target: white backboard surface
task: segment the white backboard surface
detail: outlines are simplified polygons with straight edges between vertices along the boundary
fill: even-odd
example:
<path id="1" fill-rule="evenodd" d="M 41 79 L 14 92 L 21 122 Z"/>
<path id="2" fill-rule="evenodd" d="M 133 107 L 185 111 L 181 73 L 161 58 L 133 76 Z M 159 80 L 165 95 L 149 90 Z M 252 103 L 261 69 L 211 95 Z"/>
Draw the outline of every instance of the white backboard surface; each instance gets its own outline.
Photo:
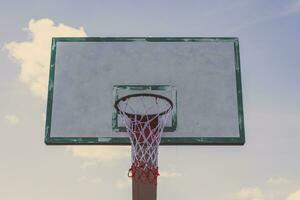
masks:
<path id="1" fill-rule="evenodd" d="M 51 58 L 45 141 L 48 144 L 130 144 L 124 131 L 125 130 L 113 106 L 116 99 L 125 94 L 136 93 L 140 91 L 152 92 L 164 95 L 171 99 L 176 107 L 172 110 L 172 115 L 163 135 L 162 144 L 178 145 L 191 144 L 210 144 L 214 145 L 223 144 L 244 144 L 245 140 L 244 133 L 242 97 L 238 42 L 238 38 L 53 38 L 51 53 Z"/>

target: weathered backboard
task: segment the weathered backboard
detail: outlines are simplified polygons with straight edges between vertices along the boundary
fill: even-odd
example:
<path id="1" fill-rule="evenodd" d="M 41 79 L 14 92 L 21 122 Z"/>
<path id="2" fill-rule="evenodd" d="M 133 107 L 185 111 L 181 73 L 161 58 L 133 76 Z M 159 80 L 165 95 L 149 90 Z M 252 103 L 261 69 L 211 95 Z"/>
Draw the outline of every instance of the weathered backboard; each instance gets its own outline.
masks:
<path id="1" fill-rule="evenodd" d="M 174 103 L 172 114 L 165 128 L 161 145 L 241 145 L 245 142 L 243 117 L 242 94 L 239 54 L 239 44 L 237 38 L 88 38 L 53 38 L 52 42 L 49 87 L 48 95 L 45 144 L 100 144 L 115 145 L 131 144 L 125 133 L 125 128 L 113 105 L 116 100 L 125 95 L 142 92 L 154 93 L 166 96 Z"/>

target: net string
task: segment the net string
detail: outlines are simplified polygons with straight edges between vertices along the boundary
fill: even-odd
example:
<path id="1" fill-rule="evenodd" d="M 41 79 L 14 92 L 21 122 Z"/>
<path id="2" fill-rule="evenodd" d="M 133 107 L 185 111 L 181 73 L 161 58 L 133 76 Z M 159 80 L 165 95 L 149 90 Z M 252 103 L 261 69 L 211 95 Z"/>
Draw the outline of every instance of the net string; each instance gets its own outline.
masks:
<path id="1" fill-rule="evenodd" d="M 138 97 L 143 110 L 139 111 L 133 108 L 133 106 L 129 103 L 128 99 L 119 104 L 120 112 L 121 119 L 127 130 L 127 134 L 130 140 L 131 144 L 131 158 L 132 162 L 131 167 L 128 174 L 131 177 L 135 178 L 152 183 L 156 184 L 157 180 L 157 176 L 159 176 L 158 169 L 158 150 L 164 128 L 168 120 L 171 110 L 170 108 L 164 115 L 160 115 L 160 107 L 164 107 L 158 101 L 164 101 L 156 97 L 146 97 L 147 99 L 151 98 L 153 102 L 147 107 L 145 103 L 145 97 Z M 154 105 L 157 114 L 149 114 L 149 111 L 153 109 Z M 131 115 L 129 118 L 127 110 L 130 110 Z M 153 127 L 153 123 L 156 125 Z"/>

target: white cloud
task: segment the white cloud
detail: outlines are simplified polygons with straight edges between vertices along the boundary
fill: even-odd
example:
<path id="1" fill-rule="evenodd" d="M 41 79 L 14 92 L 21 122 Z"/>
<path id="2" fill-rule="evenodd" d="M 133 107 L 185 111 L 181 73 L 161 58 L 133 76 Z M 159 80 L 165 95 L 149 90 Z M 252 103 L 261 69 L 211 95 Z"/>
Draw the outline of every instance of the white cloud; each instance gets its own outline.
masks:
<path id="1" fill-rule="evenodd" d="M 88 168 L 97 166 L 97 163 L 99 162 L 95 161 L 87 161 L 83 162 L 80 166 L 81 169 L 87 169 Z"/>
<path id="2" fill-rule="evenodd" d="M 82 176 L 78 178 L 77 181 L 80 182 L 84 182 L 88 180 L 89 179 L 85 176 Z"/>
<path id="3" fill-rule="evenodd" d="M 286 200 L 300 200 L 300 190 L 297 191 L 289 195 Z"/>
<path id="4" fill-rule="evenodd" d="M 127 147 L 111 146 L 69 146 L 66 150 L 72 152 L 72 155 L 76 157 L 87 159 L 91 159 L 92 161 L 81 166 L 84 168 L 95 165 L 95 162 L 106 162 L 116 160 L 125 159 L 130 159 L 130 148 L 126 146 Z"/>
<path id="5" fill-rule="evenodd" d="M 7 49 L 11 58 L 19 63 L 21 67 L 19 79 L 26 84 L 30 88 L 34 95 L 41 97 L 45 99 L 47 95 L 47 90 L 49 67 L 50 57 L 51 37 L 68 37 L 75 36 L 73 37 L 87 36 L 83 28 L 84 27 L 75 28 L 62 24 L 55 25 L 53 21 L 49 19 L 43 19 L 37 20 L 31 19 L 28 25 L 24 30 L 31 35 L 31 40 L 27 41 L 20 42 L 14 41 L 10 42 L 3 47 Z"/>
<path id="6" fill-rule="evenodd" d="M 91 182 L 92 183 L 97 184 L 101 184 L 103 182 L 102 178 L 94 178 L 96 179 L 92 179 Z"/>
<path id="7" fill-rule="evenodd" d="M 256 187 L 245 187 L 240 190 L 240 191 L 235 194 L 235 199 L 240 200 L 264 200 L 264 197 L 262 191 L 261 192 L 260 188 Z"/>
<path id="8" fill-rule="evenodd" d="M 243 23 L 240 24 L 231 30 L 230 33 L 234 33 L 244 28 L 248 28 L 259 24 L 268 23 L 268 22 L 276 20 L 286 16 L 300 12 L 300 0 L 293 0 L 289 3 L 284 3 L 288 6 L 282 6 L 284 7 L 279 9 L 281 10 L 276 9 L 276 10 L 271 9 L 266 12 L 252 12 L 253 16 L 247 19 L 243 20 Z M 266 11 L 265 8 L 264 11 Z"/>
<path id="9" fill-rule="evenodd" d="M 296 13 L 300 11 L 300 0 L 293 0 L 287 7 L 283 12 L 282 15 L 288 15 Z"/>
<path id="10" fill-rule="evenodd" d="M 46 122 L 46 113 L 44 111 L 42 114 L 42 121 L 45 122 Z"/>
<path id="11" fill-rule="evenodd" d="M 19 119 L 16 115 L 10 114 L 5 116 L 4 117 L 5 121 L 9 124 L 13 126 L 14 125 L 18 124 L 20 120 Z"/>
<path id="12" fill-rule="evenodd" d="M 183 174 L 173 171 L 159 171 L 160 177 L 165 178 L 172 178 L 181 177 L 182 175 Z"/>
<path id="13" fill-rule="evenodd" d="M 95 178 L 91 179 L 86 176 L 82 176 L 78 178 L 77 181 L 77 182 L 82 183 L 89 183 L 96 184 L 100 184 L 104 181 L 103 180 L 102 178 Z"/>
<path id="14" fill-rule="evenodd" d="M 131 183 L 132 179 L 127 177 L 124 177 L 126 178 L 116 180 L 115 183 L 116 188 L 121 190 L 124 189 L 125 189 L 131 186 Z"/>
<path id="15" fill-rule="evenodd" d="M 267 182 L 268 184 L 275 185 L 281 185 L 290 183 L 290 180 L 287 179 L 282 177 L 272 177 L 268 179 Z"/>

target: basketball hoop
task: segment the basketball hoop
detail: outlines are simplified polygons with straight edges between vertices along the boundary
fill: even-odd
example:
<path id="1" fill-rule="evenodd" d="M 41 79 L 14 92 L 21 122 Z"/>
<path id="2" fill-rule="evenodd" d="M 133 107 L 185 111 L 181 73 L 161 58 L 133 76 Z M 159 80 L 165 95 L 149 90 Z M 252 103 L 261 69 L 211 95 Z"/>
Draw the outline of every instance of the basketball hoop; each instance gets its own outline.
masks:
<path id="1" fill-rule="evenodd" d="M 173 102 L 169 99 L 161 95 L 149 93 L 138 93 L 125 96 L 117 100 L 114 105 L 115 108 L 120 115 L 122 120 L 126 127 L 128 136 L 129 136 L 131 143 L 131 154 L 132 164 L 130 170 L 129 168 L 128 176 L 141 181 L 157 184 L 157 177 L 159 176 L 158 169 L 158 149 L 163 131 L 173 107 Z"/>

